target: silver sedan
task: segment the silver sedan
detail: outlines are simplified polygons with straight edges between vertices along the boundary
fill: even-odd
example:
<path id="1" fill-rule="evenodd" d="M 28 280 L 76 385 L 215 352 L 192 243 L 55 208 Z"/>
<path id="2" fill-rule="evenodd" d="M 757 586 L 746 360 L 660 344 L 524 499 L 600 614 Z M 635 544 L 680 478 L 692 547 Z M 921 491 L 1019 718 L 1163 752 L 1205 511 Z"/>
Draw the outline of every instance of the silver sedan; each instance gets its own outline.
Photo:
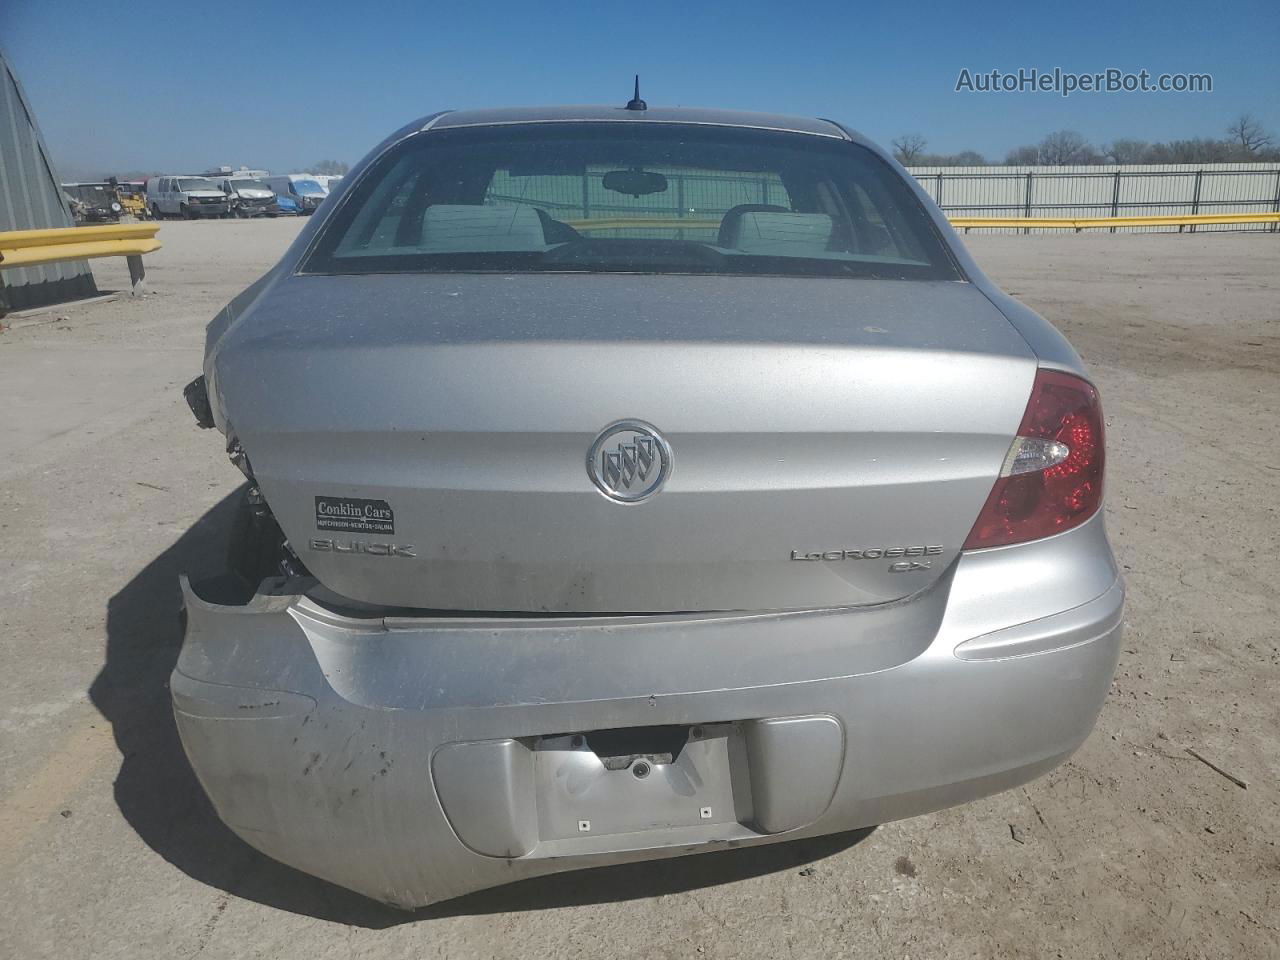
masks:
<path id="1" fill-rule="evenodd" d="M 548 872 L 827 834 L 923 813 L 1019 785 L 1063 762 L 1090 733 L 1115 669 L 1124 591 L 1103 527 L 1104 422 L 1097 393 L 1073 348 L 1044 320 L 997 289 L 978 269 L 928 196 L 879 148 L 833 121 L 701 110 L 649 108 L 629 106 L 449 112 L 418 120 L 384 141 L 344 178 L 281 261 L 210 323 L 204 372 L 186 391 L 200 422 L 218 428 L 248 482 L 224 577 L 184 586 L 187 628 L 171 691 L 185 750 L 222 819 L 249 843 L 276 859 L 388 903 L 409 907 Z"/>

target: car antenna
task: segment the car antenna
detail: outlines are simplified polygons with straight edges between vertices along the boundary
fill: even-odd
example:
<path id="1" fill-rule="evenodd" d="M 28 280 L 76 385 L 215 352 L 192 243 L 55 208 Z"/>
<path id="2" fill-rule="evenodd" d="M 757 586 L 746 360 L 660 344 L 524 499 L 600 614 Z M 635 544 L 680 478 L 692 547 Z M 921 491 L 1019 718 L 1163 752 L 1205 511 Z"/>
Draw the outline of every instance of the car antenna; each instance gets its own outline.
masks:
<path id="1" fill-rule="evenodd" d="M 638 74 L 635 76 L 634 97 L 626 104 L 625 109 L 631 111 L 643 111 L 647 110 L 647 104 L 644 100 L 640 99 L 639 79 Z"/>

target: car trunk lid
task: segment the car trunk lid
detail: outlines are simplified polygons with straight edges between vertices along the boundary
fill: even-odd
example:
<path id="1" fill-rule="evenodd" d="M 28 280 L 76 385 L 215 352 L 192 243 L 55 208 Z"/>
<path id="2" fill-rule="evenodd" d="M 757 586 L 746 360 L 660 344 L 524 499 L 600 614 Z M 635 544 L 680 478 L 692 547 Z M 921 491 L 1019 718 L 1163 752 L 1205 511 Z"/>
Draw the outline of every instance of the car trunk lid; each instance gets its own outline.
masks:
<path id="1" fill-rule="evenodd" d="M 620 613 L 807 608 L 890 602 L 928 587 L 955 558 L 1001 467 L 1034 380 L 1035 356 L 1001 314 L 969 283 L 794 278 L 551 274 L 286 277 L 231 328 L 213 358 L 213 382 L 229 424 L 247 451 L 258 483 L 299 556 L 328 588 L 355 600 L 401 607 L 469 611 Z M 624 419 L 651 425 L 670 450 L 669 474 L 660 489 L 638 503 L 612 500 L 592 478 L 587 455 L 606 427 Z M 605 441 L 624 469 L 635 469 L 634 434 Z"/>

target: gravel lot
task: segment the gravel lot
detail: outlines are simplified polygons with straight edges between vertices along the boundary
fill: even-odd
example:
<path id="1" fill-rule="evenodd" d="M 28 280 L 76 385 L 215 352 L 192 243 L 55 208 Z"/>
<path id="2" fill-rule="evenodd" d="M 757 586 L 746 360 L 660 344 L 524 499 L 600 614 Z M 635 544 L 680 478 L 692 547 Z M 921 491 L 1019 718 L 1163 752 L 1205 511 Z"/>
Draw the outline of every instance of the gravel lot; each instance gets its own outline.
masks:
<path id="1" fill-rule="evenodd" d="M 178 647 L 176 571 L 209 564 L 238 478 L 212 433 L 197 431 L 178 391 L 199 369 L 205 322 L 279 255 L 300 224 L 287 220 L 164 224 L 164 249 L 147 260 L 152 293 L 15 320 L 0 336 L 0 890 L 0 956 L 19 957 L 567 957 L 1273 957 L 1280 956 L 1280 639 L 1277 625 L 1280 477 L 1274 434 L 1280 418 L 1280 234 L 969 236 L 978 260 L 1003 286 L 1059 324 L 1092 366 L 1102 389 L 1109 430 L 1109 525 L 1129 583 L 1128 631 L 1116 681 L 1095 734 L 1070 762 L 1027 788 L 854 836 L 554 877 L 487 892 L 413 915 L 398 913 L 279 866 L 249 850 L 215 820 L 180 752 L 164 686 Z M 128 289 L 123 261 L 95 266 L 101 288 Z M 1188 747 L 1249 783 L 1245 790 L 1187 754 Z"/>

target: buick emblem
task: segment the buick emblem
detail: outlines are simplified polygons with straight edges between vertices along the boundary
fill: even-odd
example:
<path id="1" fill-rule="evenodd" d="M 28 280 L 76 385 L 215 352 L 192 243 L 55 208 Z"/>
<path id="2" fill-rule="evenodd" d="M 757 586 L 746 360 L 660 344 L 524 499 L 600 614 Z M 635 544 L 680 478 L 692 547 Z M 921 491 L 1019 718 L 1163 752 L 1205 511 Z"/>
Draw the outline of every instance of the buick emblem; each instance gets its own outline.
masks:
<path id="1" fill-rule="evenodd" d="M 622 503 L 634 503 L 650 497 L 660 489 L 671 472 L 672 458 L 670 447 L 654 427 L 641 421 L 625 420 L 608 425 L 596 438 L 589 451 L 586 462 L 588 474 L 594 484 L 606 496 Z"/>

